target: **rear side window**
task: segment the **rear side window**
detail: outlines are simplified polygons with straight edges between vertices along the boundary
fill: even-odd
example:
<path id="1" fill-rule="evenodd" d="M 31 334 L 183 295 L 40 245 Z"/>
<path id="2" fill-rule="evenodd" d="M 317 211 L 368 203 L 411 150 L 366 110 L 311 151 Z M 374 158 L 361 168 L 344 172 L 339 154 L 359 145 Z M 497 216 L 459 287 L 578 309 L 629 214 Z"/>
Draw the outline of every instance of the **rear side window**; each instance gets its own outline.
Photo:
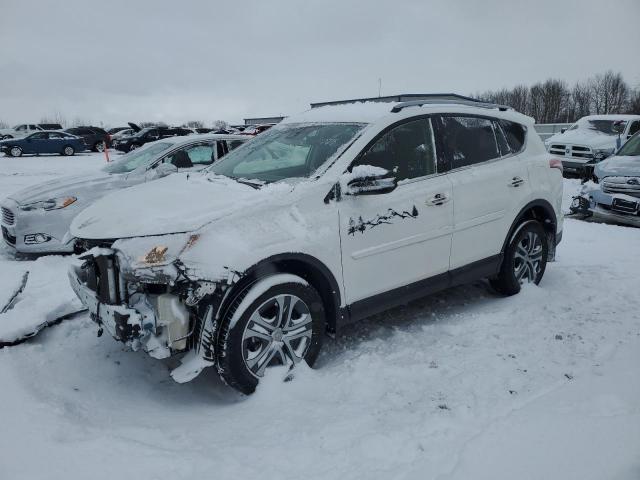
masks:
<path id="1" fill-rule="evenodd" d="M 360 158 L 353 166 L 362 165 L 369 165 L 379 167 L 394 172 L 398 181 L 406 179 L 417 178 L 436 173 L 436 159 L 431 126 L 431 122 L 427 119 L 420 119 L 398 125 L 381 136 Z"/>
<path id="2" fill-rule="evenodd" d="M 450 160 L 452 169 L 468 166 L 499 158 L 500 156 L 492 122 L 490 119 L 479 117 L 455 116 L 443 116 L 442 121 L 443 128 L 442 135 L 443 146 Z"/>
<path id="3" fill-rule="evenodd" d="M 526 132 L 526 128 L 522 125 L 515 122 L 504 120 L 499 120 L 498 122 L 502 129 L 506 137 L 506 139 L 512 153 L 519 153 L 524 147 Z"/>
<path id="4" fill-rule="evenodd" d="M 233 150 L 238 147 L 244 143 L 244 141 L 238 140 L 236 140 L 226 141 L 228 148 L 229 151 Z"/>

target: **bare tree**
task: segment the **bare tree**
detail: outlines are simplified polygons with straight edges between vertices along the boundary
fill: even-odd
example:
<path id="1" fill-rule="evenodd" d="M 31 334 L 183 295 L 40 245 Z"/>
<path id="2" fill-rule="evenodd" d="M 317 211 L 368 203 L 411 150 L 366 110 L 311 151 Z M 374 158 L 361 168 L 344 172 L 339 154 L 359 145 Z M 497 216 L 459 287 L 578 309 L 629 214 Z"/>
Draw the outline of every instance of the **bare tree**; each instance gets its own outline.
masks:
<path id="1" fill-rule="evenodd" d="M 625 113 L 634 114 L 640 114 L 640 87 L 632 90 L 629 96 L 628 105 Z"/>
<path id="2" fill-rule="evenodd" d="M 44 124 L 47 123 L 54 124 L 52 123 L 58 124 L 65 128 L 67 127 L 68 123 L 66 119 L 62 114 L 62 113 L 58 111 L 54 111 L 52 114 L 41 117 L 40 122 Z"/>
<path id="3" fill-rule="evenodd" d="M 215 120 L 212 124 L 214 130 L 225 130 L 228 128 L 228 124 L 226 121 L 220 120 Z"/>
<path id="4" fill-rule="evenodd" d="M 603 114 L 616 113 L 625 109 L 629 96 L 629 88 L 620 73 L 616 73 L 608 71 L 603 74 L 599 74 L 592 78 L 589 82 L 592 98 L 593 110 L 595 114 Z"/>
<path id="5" fill-rule="evenodd" d="M 0 128 L 4 129 L 5 128 L 10 128 L 10 126 L 7 122 L 0 120 Z"/>
<path id="6" fill-rule="evenodd" d="M 193 120 L 185 123 L 183 126 L 189 128 L 204 128 L 204 122 L 199 120 Z"/>

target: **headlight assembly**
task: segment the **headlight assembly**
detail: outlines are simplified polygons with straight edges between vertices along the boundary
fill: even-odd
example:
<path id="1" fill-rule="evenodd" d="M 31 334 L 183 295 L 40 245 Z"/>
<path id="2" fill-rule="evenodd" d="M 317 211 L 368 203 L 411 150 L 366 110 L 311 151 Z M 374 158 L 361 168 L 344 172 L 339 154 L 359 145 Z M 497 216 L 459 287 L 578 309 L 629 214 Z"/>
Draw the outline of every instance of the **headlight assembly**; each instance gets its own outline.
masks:
<path id="1" fill-rule="evenodd" d="M 612 148 L 608 148 L 610 149 L 594 149 L 593 152 L 593 156 L 596 161 L 600 161 L 606 158 L 611 155 L 614 151 L 616 149 Z"/>
<path id="2" fill-rule="evenodd" d="M 54 198 L 46 200 L 34 202 L 27 204 L 18 206 L 21 210 L 26 211 L 39 210 L 39 209 L 47 211 L 65 208 L 77 201 L 77 197 L 70 196 L 68 197 L 62 197 Z"/>

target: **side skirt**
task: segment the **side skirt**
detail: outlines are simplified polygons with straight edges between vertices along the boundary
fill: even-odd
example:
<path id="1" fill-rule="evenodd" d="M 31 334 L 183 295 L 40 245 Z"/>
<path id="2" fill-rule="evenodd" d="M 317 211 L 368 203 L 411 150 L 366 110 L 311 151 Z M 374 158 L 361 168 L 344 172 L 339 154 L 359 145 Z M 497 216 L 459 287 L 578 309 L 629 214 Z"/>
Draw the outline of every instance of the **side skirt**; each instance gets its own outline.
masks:
<path id="1" fill-rule="evenodd" d="M 495 276 L 499 271 L 502 261 L 503 255 L 499 254 L 438 275 L 364 299 L 342 308 L 342 312 L 338 327 L 357 321 L 400 305 L 405 304 L 453 286 L 464 284 L 480 279 Z"/>

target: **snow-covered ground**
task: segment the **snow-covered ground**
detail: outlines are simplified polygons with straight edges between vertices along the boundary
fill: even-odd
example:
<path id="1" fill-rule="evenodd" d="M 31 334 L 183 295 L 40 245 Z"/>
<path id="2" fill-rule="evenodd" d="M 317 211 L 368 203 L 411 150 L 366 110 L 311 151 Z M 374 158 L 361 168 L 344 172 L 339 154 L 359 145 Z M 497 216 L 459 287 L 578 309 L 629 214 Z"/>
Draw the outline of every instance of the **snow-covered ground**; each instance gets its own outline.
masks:
<path id="1" fill-rule="evenodd" d="M 337 340 L 327 339 L 317 370 L 298 369 L 293 382 L 280 382 L 280 372 L 273 372 L 251 398 L 242 397 L 221 384 L 212 370 L 187 385 L 176 385 L 169 376 L 170 362 L 156 361 L 141 353 L 128 352 L 106 335 L 97 339 L 95 327 L 85 314 L 44 331 L 29 343 L 0 350 L 0 479 L 194 479 L 298 478 L 313 479 L 584 479 L 638 480 L 640 474 L 640 229 L 567 220 L 557 262 L 549 266 L 542 284 L 509 299 L 493 295 L 482 282 L 450 290 L 348 328 Z M 10 295 L 25 270 L 31 270 L 29 284 L 15 310 L 26 320 L 43 319 L 49 311 L 73 299 L 64 271 L 69 258 L 55 257 L 16 261 L 3 246 L 0 251 L 0 304 Z M 67 174 L 99 168 L 104 157 L 92 154 L 69 158 L 54 157 L 13 159 L 0 156 L 0 198 L 31 184 Z M 566 180 L 566 207 L 579 182 Z"/>

